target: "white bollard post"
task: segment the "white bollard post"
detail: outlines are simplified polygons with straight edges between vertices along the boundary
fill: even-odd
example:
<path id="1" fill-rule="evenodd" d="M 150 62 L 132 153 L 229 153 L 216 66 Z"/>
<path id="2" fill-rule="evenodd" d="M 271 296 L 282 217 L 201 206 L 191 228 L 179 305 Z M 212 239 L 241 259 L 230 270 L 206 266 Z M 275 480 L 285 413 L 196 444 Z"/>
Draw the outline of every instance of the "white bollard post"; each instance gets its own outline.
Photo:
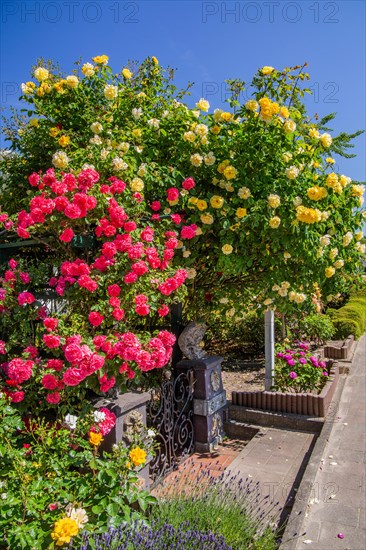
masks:
<path id="1" fill-rule="evenodd" d="M 274 384 L 274 374 L 275 354 L 274 343 L 275 345 L 274 332 L 274 310 L 268 309 L 265 313 L 265 390 L 268 391 Z"/>

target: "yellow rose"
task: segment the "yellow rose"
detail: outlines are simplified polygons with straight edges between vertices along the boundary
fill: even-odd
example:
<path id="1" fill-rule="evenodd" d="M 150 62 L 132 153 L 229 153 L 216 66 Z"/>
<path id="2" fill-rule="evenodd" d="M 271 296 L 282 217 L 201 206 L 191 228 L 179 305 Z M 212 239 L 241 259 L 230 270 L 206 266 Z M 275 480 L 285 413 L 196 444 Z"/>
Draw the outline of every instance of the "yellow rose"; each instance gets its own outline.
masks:
<path id="1" fill-rule="evenodd" d="M 31 118 L 29 122 L 29 126 L 32 127 L 38 128 L 39 126 L 39 120 L 35 118 Z"/>
<path id="2" fill-rule="evenodd" d="M 59 520 L 55 522 L 53 530 L 51 534 L 52 539 L 55 541 L 56 546 L 62 546 L 66 544 L 70 543 L 71 538 L 77 535 L 79 531 L 78 523 L 73 519 L 67 517 Z"/>
<path id="3" fill-rule="evenodd" d="M 36 87 L 36 85 L 34 82 L 30 81 L 29 82 L 21 84 L 21 88 L 22 92 L 24 95 L 28 95 L 32 93 Z"/>
<path id="4" fill-rule="evenodd" d="M 271 228 L 275 229 L 278 228 L 281 222 L 281 220 L 278 216 L 274 216 L 269 220 L 269 224 Z"/>
<path id="5" fill-rule="evenodd" d="M 60 130 L 56 127 L 52 127 L 49 131 L 49 135 L 52 137 L 56 137 Z"/>
<path id="6" fill-rule="evenodd" d="M 317 209 L 307 208 L 301 205 L 296 208 L 297 215 L 296 213 L 296 216 L 298 221 L 309 224 L 318 222 L 322 220 L 322 213 Z"/>
<path id="7" fill-rule="evenodd" d="M 234 167 L 229 165 L 229 166 L 226 167 L 223 172 L 224 177 L 228 180 L 236 178 L 238 172 Z"/>
<path id="8" fill-rule="evenodd" d="M 298 177 L 299 172 L 298 168 L 294 166 L 292 166 L 286 169 L 286 174 L 287 178 L 291 180 L 296 179 L 297 175 Z"/>
<path id="9" fill-rule="evenodd" d="M 364 186 L 362 185 L 352 185 L 352 196 L 358 197 L 362 197 L 364 192 Z"/>
<path id="10" fill-rule="evenodd" d="M 66 136 L 64 135 L 59 138 L 58 142 L 60 146 L 65 147 L 69 144 L 70 140 L 69 136 Z"/>
<path id="11" fill-rule="evenodd" d="M 193 155 L 191 155 L 190 160 L 192 165 L 196 167 L 198 167 L 202 164 L 203 160 L 203 157 L 197 153 Z"/>
<path id="12" fill-rule="evenodd" d="M 326 185 L 331 188 L 332 188 L 336 187 L 339 181 L 338 179 L 338 175 L 335 173 L 329 173 L 326 179 Z"/>
<path id="13" fill-rule="evenodd" d="M 339 181 L 343 188 L 350 184 L 352 180 L 351 178 L 344 175 L 341 175 Z"/>
<path id="14" fill-rule="evenodd" d="M 214 125 L 211 129 L 211 131 L 213 134 L 217 134 L 216 135 L 220 133 L 221 129 L 218 125 Z"/>
<path id="15" fill-rule="evenodd" d="M 133 75 L 131 71 L 127 68 L 124 68 L 122 71 L 122 75 L 127 79 L 131 79 Z"/>
<path id="16" fill-rule="evenodd" d="M 286 133 L 293 133 L 296 129 L 296 123 L 292 120 L 288 120 L 283 124 L 283 128 L 285 132 Z"/>
<path id="17" fill-rule="evenodd" d="M 208 206 L 206 201 L 204 200 L 198 200 L 196 204 L 198 210 L 202 211 L 206 209 L 207 209 Z"/>
<path id="18" fill-rule="evenodd" d="M 326 197 L 327 196 L 327 192 L 325 188 L 317 186 L 313 186 L 307 190 L 307 194 L 310 199 L 316 201 L 320 200 Z"/>
<path id="19" fill-rule="evenodd" d="M 84 64 L 81 70 L 82 72 L 85 76 L 90 77 L 94 75 L 95 73 L 94 67 L 91 63 L 88 63 Z"/>
<path id="20" fill-rule="evenodd" d="M 274 68 L 270 66 L 265 66 L 259 71 L 264 75 L 270 75 L 274 70 Z"/>
<path id="21" fill-rule="evenodd" d="M 106 99 L 111 100 L 115 99 L 117 97 L 118 93 L 118 87 L 113 85 L 106 85 L 104 89 L 104 95 Z"/>
<path id="22" fill-rule="evenodd" d="M 92 58 L 92 59 L 95 63 L 103 65 L 107 65 L 109 59 L 107 55 L 100 55 L 102 56 L 97 56 Z"/>
<path id="23" fill-rule="evenodd" d="M 200 217 L 201 220 L 203 224 L 210 225 L 213 223 L 214 219 L 212 215 L 210 214 L 202 214 Z"/>
<path id="24" fill-rule="evenodd" d="M 253 111 L 253 112 L 258 110 L 259 106 L 258 102 L 256 100 L 252 99 L 246 102 L 245 106 L 248 110 Z"/>
<path id="25" fill-rule="evenodd" d="M 243 199 L 247 199 L 251 196 L 251 192 L 249 188 L 245 187 L 243 187 L 238 190 L 238 194 L 239 198 Z"/>
<path id="26" fill-rule="evenodd" d="M 290 161 L 291 160 L 293 155 L 289 152 L 285 152 L 284 154 L 283 152 L 282 158 L 283 162 L 287 162 L 286 163 Z"/>
<path id="27" fill-rule="evenodd" d="M 144 184 L 143 180 L 137 177 L 131 181 L 130 187 L 133 192 L 141 192 L 144 188 Z"/>
<path id="28" fill-rule="evenodd" d="M 223 112 L 222 114 L 221 112 L 221 120 L 228 122 L 232 119 L 233 115 L 231 113 L 227 112 Z"/>
<path id="29" fill-rule="evenodd" d="M 325 276 L 328 278 L 332 277 L 335 273 L 335 268 L 331 266 L 326 268 L 325 269 Z"/>
<path id="30" fill-rule="evenodd" d="M 89 432 L 89 440 L 90 444 L 96 447 L 100 445 L 100 444 L 103 440 L 103 438 L 102 434 L 93 432 Z"/>
<path id="31" fill-rule="evenodd" d="M 241 219 L 242 218 L 246 216 L 247 214 L 247 209 L 245 208 L 238 208 L 236 211 L 236 216 Z"/>
<path id="32" fill-rule="evenodd" d="M 67 76 L 66 81 L 67 85 L 71 88 L 76 88 L 79 84 L 79 80 L 77 76 L 71 75 L 69 76 Z"/>
<path id="33" fill-rule="evenodd" d="M 129 456 L 130 459 L 134 466 L 138 466 L 143 465 L 146 461 L 147 455 L 145 451 L 139 447 L 135 447 L 130 451 Z"/>
<path id="34" fill-rule="evenodd" d="M 336 162 L 335 159 L 334 159 L 330 157 L 328 157 L 327 159 L 326 157 L 326 162 L 329 164 L 334 164 Z"/>
<path id="35" fill-rule="evenodd" d="M 270 194 L 268 197 L 268 203 L 271 208 L 276 208 L 280 206 L 280 198 L 278 195 L 274 194 Z"/>
<path id="36" fill-rule="evenodd" d="M 233 250 L 233 247 L 229 244 L 224 244 L 221 249 L 224 254 L 227 255 L 231 254 Z"/>
<path id="37" fill-rule="evenodd" d="M 309 136 L 314 139 L 319 139 L 320 137 L 319 131 L 315 128 L 311 128 L 309 131 Z"/>
<path id="38" fill-rule="evenodd" d="M 209 110 L 210 106 L 209 102 L 203 98 L 202 98 L 196 103 L 196 107 L 201 110 L 205 112 L 206 112 Z"/>
<path id="39" fill-rule="evenodd" d="M 320 141 L 324 148 L 329 148 L 332 143 L 332 138 L 329 133 L 325 133 L 320 136 Z"/>
<path id="40" fill-rule="evenodd" d="M 223 174 L 226 167 L 230 165 L 230 161 L 229 160 L 225 160 L 219 164 L 217 169 L 219 173 Z"/>
<path id="41" fill-rule="evenodd" d="M 47 80 L 49 77 L 49 72 L 47 69 L 40 67 L 39 67 L 35 69 L 34 73 L 34 77 L 40 82 Z"/>
<path id="42" fill-rule="evenodd" d="M 289 116 L 289 112 L 287 108 L 288 107 L 282 106 L 280 109 L 279 113 L 282 117 L 287 119 Z"/>
<path id="43" fill-rule="evenodd" d="M 154 56 L 152 56 L 152 59 L 151 57 L 153 63 L 156 65 L 160 64 L 159 63 L 158 59 Z"/>
<path id="44" fill-rule="evenodd" d="M 220 196 L 215 195 L 211 197 L 210 202 L 211 206 L 216 209 L 221 209 L 224 203 L 224 198 Z"/>
<path id="45" fill-rule="evenodd" d="M 196 135 L 191 131 L 187 131 L 189 132 L 184 132 L 183 136 L 183 140 L 185 141 L 194 142 L 196 138 Z"/>

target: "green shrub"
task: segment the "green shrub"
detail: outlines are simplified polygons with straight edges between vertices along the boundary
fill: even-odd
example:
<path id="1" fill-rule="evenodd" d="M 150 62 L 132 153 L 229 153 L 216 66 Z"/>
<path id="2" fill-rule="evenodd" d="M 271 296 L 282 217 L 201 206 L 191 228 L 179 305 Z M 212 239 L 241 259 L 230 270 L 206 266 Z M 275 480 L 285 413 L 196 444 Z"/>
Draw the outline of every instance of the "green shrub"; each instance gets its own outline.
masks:
<path id="1" fill-rule="evenodd" d="M 334 327 L 336 328 L 335 336 L 338 339 L 342 339 L 347 338 L 350 334 L 354 335 L 355 339 L 357 339 L 362 335 L 363 331 L 359 324 L 355 320 L 348 318 L 343 318 L 340 316 L 333 320 Z"/>
<path id="2" fill-rule="evenodd" d="M 360 304 L 356 302 L 349 302 L 348 304 L 340 309 L 335 317 L 336 318 L 340 317 L 344 317 L 352 319 L 356 321 L 360 326 L 360 327 L 365 328 L 366 324 L 366 311 L 364 307 Z"/>
<path id="3" fill-rule="evenodd" d="M 302 334 L 302 337 L 311 340 L 315 341 L 318 343 L 322 343 L 327 340 L 331 339 L 335 332 L 335 329 L 331 319 L 328 315 L 314 314 L 315 315 L 310 315 L 299 321 L 299 328 Z"/>

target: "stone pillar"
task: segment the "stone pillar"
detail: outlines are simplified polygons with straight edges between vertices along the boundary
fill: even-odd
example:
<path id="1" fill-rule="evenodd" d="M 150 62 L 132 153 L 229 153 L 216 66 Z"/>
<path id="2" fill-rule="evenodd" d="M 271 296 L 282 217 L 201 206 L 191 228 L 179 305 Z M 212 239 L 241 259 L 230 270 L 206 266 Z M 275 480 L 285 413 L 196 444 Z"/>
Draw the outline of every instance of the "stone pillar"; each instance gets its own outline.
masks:
<path id="1" fill-rule="evenodd" d="M 129 430 L 131 423 L 142 423 L 146 428 L 146 404 L 152 398 L 149 392 L 128 392 L 120 395 L 115 398 L 102 397 L 93 402 L 94 408 L 104 407 L 108 409 L 116 415 L 116 424 L 109 434 L 105 436 L 100 448 L 103 451 L 110 452 L 113 445 L 118 443 L 127 439 Z M 138 472 L 140 477 L 144 480 L 146 489 L 150 484 L 149 475 L 149 464 L 148 463 Z"/>
<path id="2" fill-rule="evenodd" d="M 223 388 L 221 372 L 221 365 L 223 358 L 219 356 L 214 356 L 191 360 L 185 359 L 181 361 L 175 366 L 178 373 L 187 371 L 193 368 L 195 377 L 193 400 L 194 416 L 194 428 L 195 448 L 197 452 L 210 452 L 221 442 L 224 435 L 223 427 L 224 423 L 224 411 L 226 407 L 226 393 Z"/>

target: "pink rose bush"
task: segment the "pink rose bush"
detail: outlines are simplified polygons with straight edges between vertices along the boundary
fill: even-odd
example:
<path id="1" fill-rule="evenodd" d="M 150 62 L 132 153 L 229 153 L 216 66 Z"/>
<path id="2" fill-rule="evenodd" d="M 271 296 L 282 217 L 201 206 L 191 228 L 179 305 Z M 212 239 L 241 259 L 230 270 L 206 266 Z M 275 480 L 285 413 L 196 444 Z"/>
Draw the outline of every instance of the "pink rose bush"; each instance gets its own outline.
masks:
<path id="1" fill-rule="evenodd" d="M 24 402 L 24 406 L 37 402 L 43 405 L 57 405 L 69 395 L 75 395 L 89 388 L 104 394 L 113 388 L 125 388 L 127 383 L 136 382 L 149 371 L 163 368 L 170 362 L 175 335 L 159 328 L 153 336 L 145 327 L 148 318 L 156 318 L 156 324 L 170 313 L 170 303 L 182 294 L 188 273 L 185 269 L 175 268 L 172 263 L 181 239 L 192 239 L 196 233 L 196 225 L 187 226 L 178 213 L 176 218 L 156 216 L 156 206 L 146 204 L 142 194 L 136 195 L 125 182 L 114 176 L 102 178 L 96 170 L 89 168 L 76 172 L 57 172 L 52 167 L 44 172 L 34 173 L 28 177 L 31 190 L 27 207 L 13 216 L 12 229 L 21 240 L 39 239 L 50 255 L 40 262 L 10 259 L 8 267 L 0 281 L 0 309 L 3 325 L 18 318 L 23 323 L 35 323 L 37 330 L 27 342 L 19 341 L 25 337 L 14 328 L 8 341 L 3 341 L 0 347 L 2 379 L 1 388 L 13 402 Z M 39 288 L 46 287 L 63 307 L 58 311 L 51 311 Z M 166 203 L 179 201 L 180 193 L 178 186 L 167 191 Z M 188 178 L 179 185 L 185 190 L 193 188 L 195 180 Z M 91 238 L 91 245 L 85 248 L 77 246 L 77 239 Z M 10 218 L 3 216 L 4 225 Z"/>

